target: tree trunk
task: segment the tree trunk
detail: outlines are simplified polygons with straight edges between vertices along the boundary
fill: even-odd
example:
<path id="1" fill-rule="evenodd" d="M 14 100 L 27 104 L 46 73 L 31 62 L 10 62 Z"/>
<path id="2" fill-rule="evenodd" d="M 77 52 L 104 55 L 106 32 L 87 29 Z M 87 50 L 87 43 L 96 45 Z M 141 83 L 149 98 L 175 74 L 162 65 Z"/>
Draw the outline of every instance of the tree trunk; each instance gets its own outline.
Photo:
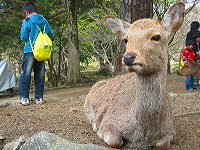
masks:
<path id="1" fill-rule="evenodd" d="M 123 0 L 123 6 L 121 18 L 122 18 L 126 21 L 130 23 L 132 23 L 137 20 L 144 18 L 152 18 L 153 16 L 153 0 Z M 121 41 L 118 42 L 117 56 L 117 58 L 116 56 L 118 62 L 116 64 L 115 69 L 117 74 L 123 73 L 121 72 L 123 69 L 119 67 L 122 66 L 122 61 L 120 65 L 119 60 L 122 60 L 122 57 L 125 51 L 125 42 Z"/>
<path id="2" fill-rule="evenodd" d="M 67 7 L 68 13 L 68 55 L 68 66 L 67 79 L 69 83 L 76 83 L 80 81 L 80 59 L 79 44 L 78 33 L 77 16 L 77 6 L 79 6 L 75 3 L 77 3 L 77 0 L 66 0 Z"/>
<path id="3" fill-rule="evenodd" d="M 137 20 L 144 18 L 152 18 L 153 16 L 153 0 L 123 0 L 123 6 L 124 4 L 123 8 L 124 6 L 122 13 L 122 18 L 127 21 L 127 22 L 132 23 Z"/>
<path id="4" fill-rule="evenodd" d="M 54 68 L 53 67 L 54 62 L 53 64 L 54 60 L 53 62 L 53 54 L 52 52 L 50 59 L 48 60 L 49 72 L 49 81 L 51 86 L 53 87 L 57 87 L 58 86 L 57 82 L 58 84 L 57 74 Z"/>
<path id="5" fill-rule="evenodd" d="M 58 85 L 60 85 L 61 80 L 60 82 L 61 78 L 61 62 L 62 64 L 61 60 L 62 60 L 61 56 L 61 52 L 62 48 L 61 44 L 62 40 L 61 42 L 62 38 L 62 34 L 60 31 L 59 36 L 59 54 L 58 59 L 59 57 L 58 70 Z"/>
<path id="6" fill-rule="evenodd" d="M 118 44 L 117 49 L 117 53 L 115 59 L 115 74 L 118 75 L 124 73 L 123 70 L 122 61 L 123 55 L 125 51 L 125 42 L 122 40 L 118 40 L 117 46 Z"/>

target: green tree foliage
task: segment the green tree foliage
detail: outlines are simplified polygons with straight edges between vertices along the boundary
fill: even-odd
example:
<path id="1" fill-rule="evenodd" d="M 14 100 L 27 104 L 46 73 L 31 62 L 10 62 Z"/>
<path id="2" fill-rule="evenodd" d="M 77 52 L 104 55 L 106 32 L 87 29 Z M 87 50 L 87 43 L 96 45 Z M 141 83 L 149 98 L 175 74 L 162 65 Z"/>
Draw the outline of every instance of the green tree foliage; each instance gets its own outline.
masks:
<path id="1" fill-rule="evenodd" d="M 110 31 L 107 27 L 104 21 L 104 16 L 109 15 L 113 15 L 118 17 L 122 17 L 122 4 L 123 0 L 68 0 L 76 4 L 76 12 L 71 13 L 77 13 L 78 36 L 80 59 L 82 69 L 86 68 L 88 64 L 90 59 L 94 57 L 101 63 L 105 64 L 112 69 L 112 66 L 114 66 L 116 54 L 116 42 Z M 42 13 L 49 22 L 52 27 L 55 34 L 55 38 L 53 40 L 54 46 L 54 50 L 51 58 L 49 64 L 52 76 L 52 81 L 60 80 L 59 83 L 64 83 L 65 81 L 68 69 L 68 59 L 69 49 L 67 44 L 69 39 L 68 38 L 68 32 L 69 26 L 68 22 L 69 14 L 68 15 L 66 7 L 63 3 L 67 0 L 33 0 L 36 4 L 41 15 Z M 27 0 L 0 0 L 0 12 L 1 16 L 0 23 L 0 55 L 7 56 L 11 57 L 17 60 L 20 60 L 22 54 L 23 44 L 19 37 L 19 33 L 22 21 L 25 17 L 23 10 L 23 3 Z M 175 0 L 168 0 L 162 1 L 158 0 L 154 0 L 154 15 L 160 19 L 162 18 L 164 13 L 172 2 L 173 4 Z"/>
<path id="2" fill-rule="evenodd" d="M 0 2 L 0 12 L 1 16 L 0 23 L 1 28 L 0 29 L 0 54 L 5 53 L 3 54 L 10 55 L 14 55 L 18 53 L 19 53 L 18 49 L 21 49 L 21 44 L 19 38 L 19 29 L 21 24 L 22 14 L 22 7 L 17 1 L 9 0 L 4 0 Z M 22 2 L 21 3 L 22 5 Z"/>
<path id="3" fill-rule="evenodd" d="M 45 18 L 47 18 L 53 29 L 55 34 L 55 37 L 53 41 L 54 47 L 53 58 L 49 61 L 52 68 L 53 76 L 57 77 L 62 73 L 62 77 L 66 75 L 67 71 L 67 67 L 63 67 L 67 65 L 68 55 L 68 49 L 67 44 L 68 38 L 67 34 L 68 30 L 68 26 L 67 21 L 68 15 L 65 7 L 63 4 L 64 0 L 33 0 L 36 4 L 38 8 L 40 14 L 43 14 Z M 78 34 L 81 40 L 80 47 L 80 61 L 84 64 L 88 64 L 90 58 L 96 54 L 90 52 L 92 51 L 91 46 L 89 43 L 93 43 L 93 38 L 85 34 L 91 32 L 94 34 L 98 32 L 99 28 L 96 22 L 95 18 L 102 20 L 104 15 L 116 14 L 114 10 L 119 10 L 119 6 L 117 6 L 117 0 L 97 0 L 93 1 L 87 0 L 82 0 L 80 1 L 72 1 L 76 3 L 77 9 L 76 9 L 78 17 L 78 29 L 81 34 Z M 0 54 L 3 54 L 3 58 L 5 56 L 13 57 L 20 61 L 24 42 L 20 41 L 19 34 L 21 24 L 25 16 L 23 9 L 23 3 L 27 0 L 0 0 L 0 6 L 1 20 L 0 24 L 1 26 L 0 31 L 1 35 L 0 40 Z M 95 12 L 94 18 L 90 17 L 88 13 L 92 11 Z M 99 44 L 98 40 L 94 44 Z M 105 25 L 103 30 L 107 30 L 106 29 Z M 98 50 L 102 50 L 99 47 Z M 61 64 L 57 63 L 61 61 Z M 101 39 L 102 37 L 98 38 Z"/>
<path id="4" fill-rule="evenodd" d="M 79 24 L 79 34 L 81 50 L 81 62 L 84 63 L 88 63 L 90 58 L 94 57 L 105 62 L 109 60 L 106 60 L 106 57 L 112 58 L 112 53 L 114 53 L 115 49 L 114 50 L 115 41 L 113 41 L 113 37 L 106 25 L 104 19 L 104 17 L 108 14 L 112 15 L 116 16 L 117 15 L 115 11 L 107 9 L 107 13 L 105 13 L 105 11 L 101 9 L 92 9 L 86 14 L 79 17 L 78 26 Z M 110 50 L 105 48 L 109 47 L 105 45 L 109 45 Z"/>

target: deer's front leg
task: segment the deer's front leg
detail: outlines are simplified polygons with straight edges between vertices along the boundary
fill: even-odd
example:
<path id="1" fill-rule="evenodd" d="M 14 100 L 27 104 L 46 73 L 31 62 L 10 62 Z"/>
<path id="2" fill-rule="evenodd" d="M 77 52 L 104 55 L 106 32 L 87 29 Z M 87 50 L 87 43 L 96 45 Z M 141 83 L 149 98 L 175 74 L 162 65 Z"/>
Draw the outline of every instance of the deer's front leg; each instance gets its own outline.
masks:
<path id="1" fill-rule="evenodd" d="M 97 133 L 100 138 L 105 141 L 106 144 L 109 144 L 107 145 L 113 148 L 120 148 L 122 146 L 123 142 L 123 140 L 120 132 L 111 124 L 107 124 L 105 125 L 101 125 Z"/>
<path id="2" fill-rule="evenodd" d="M 169 149 L 170 143 L 171 143 L 173 139 L 173 135 L 167 135 L 167 136 L 161 139 L 157 142 L 155 146 L 155 150 L 165 150 Z"/>

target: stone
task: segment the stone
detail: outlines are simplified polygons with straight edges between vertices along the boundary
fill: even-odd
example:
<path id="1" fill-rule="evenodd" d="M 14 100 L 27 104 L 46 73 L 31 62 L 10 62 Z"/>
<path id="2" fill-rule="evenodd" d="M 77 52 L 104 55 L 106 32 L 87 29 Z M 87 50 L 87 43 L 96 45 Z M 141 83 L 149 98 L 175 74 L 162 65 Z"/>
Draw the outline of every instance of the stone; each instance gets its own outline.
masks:
<path id="1" fill-rule="evenodd" d="M 43 131 L 38 133 L 37 133 L 32 136 L 25 141 L 26 142 L 22 144 L 20 148 L 19 147 L 20 144 L 18 144 L 18 149 L 21 150 L 29 150 L 27 149 L 34 150 L 110 150 L 107 148 L 92 144 L 79 144 L 71 142 L 52 133 L 51 133 Z M 14 146 L 13 148 L 9 142 L 4 148 L 3 150 L 16 150 Z M 17 140 L 13 143 L 15 143 L 20 141 L 23 141 L 22 138 Z M 10 142 L 12 143 L 14 142 Z"/>

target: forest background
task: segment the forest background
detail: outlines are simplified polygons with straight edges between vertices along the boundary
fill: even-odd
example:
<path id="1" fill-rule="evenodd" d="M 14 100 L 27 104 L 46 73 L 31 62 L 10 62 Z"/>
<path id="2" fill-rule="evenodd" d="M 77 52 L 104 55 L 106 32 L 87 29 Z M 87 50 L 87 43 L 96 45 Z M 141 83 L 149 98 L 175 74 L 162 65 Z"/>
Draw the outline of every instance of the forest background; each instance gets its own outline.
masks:
<path id="1" fill-rule="evenodd" d="M 118 40 L 112 35 L 110 30 L 106 26 L 104 19 L 105 15 L 112 15 L 123 19 L 131 23 L 142 18 L 157 18 L 158 20 L 162 20 L 164 14 L 170 5 L 178 1 L 179 0 L 33 0 L 36 4 L 40 13 L 48 20 L 55 34 L 53 41 L 53 51 L 50 59 L 46 63 L 46 73 L 48 77 L 48 87 L 56 87 L 66 85 L 92 81 L 92 75 L 86 76 L 85 72 L 94 72 L 96 76 L 101 75 L 115 76 L 125 72 L 122 63 L 122 58 L 124 51 L 124 45 L 126 41 Z M 27 0 L 0 0 L 0 59 L 8 59 L 16 71 L 17 76 L 19 76 L 21 69 L 21 60 L 23 52 L 23 42 L 20 41 L 19 34 L 22 21 L 25 17 L 23 10 L 23 3 Z M 186 18 L 180 30 L 176 34 L 169 44 L 168 73 L 172 73 L 179 68 L 180 53 L 185 45 L 185 38 L 190 26 L 190 23 L 195 20 L 200 22 L 200 4 L 199 0 L 185 0 L 186 6 Z"/>

